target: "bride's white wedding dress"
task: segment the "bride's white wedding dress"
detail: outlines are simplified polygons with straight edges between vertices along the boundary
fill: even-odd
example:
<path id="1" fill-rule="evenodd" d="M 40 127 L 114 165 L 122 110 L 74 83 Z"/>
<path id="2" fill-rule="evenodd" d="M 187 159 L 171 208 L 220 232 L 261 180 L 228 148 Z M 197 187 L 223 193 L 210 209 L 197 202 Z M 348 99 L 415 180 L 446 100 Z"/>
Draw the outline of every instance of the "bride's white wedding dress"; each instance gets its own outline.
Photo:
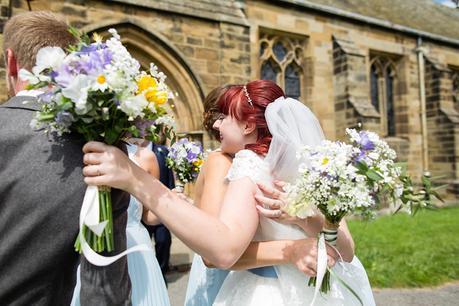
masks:
<path id="1" fill-rule="evenodd" d="M 318 146 L 325 139 L 318 120 L 310 110 L 302 103 L 294 99 L 281 97 L 266 107 L 265 116 L 272 139 L 269 150 L 265 158 L 260 157 L 252 151 L 244 150 L 237 153 L 227 176 L 228 180 L 237 180 L 247 176 L 255 183 L 260 182 L 271 186 L 274 178 L 288 182 L 292 182 L 297 176 L 300 161 L 296 157 L 296 152 L 303 146 Z M 292 265 L 279 265 L 255 270 L 233 271 L 227 276 L 216 298 L 214 305 L 221 306 L 285 306 L 310 305 L 314 296 L 314 287 L 308 287 L 309 278 Z M 339 262 L 331 269 L 356 292 L 365 306 L 375 305 L 373 296 L 366 272 L 358 259 L 355 256 L 351 263 Z M 260 216 L 259 225 L 253 241 L 291 240 L 302 239 L 306 237 L 305 233 L 298 227 L 291 225 L 285 225 Z M 361 305 L 351 292 L 339 283 L 336 278 L 331 276 L 331 291 L 327 294 L 318 295 L 314 305 L 347 306 Z"/>
<path id="2" fill-rule="evenodd" d="M 250 306 L 283 306 L 310 305 L 314 295 L 314 287 L 308 287 L 309 278 L 292 265 L 279 265 L 274 267 L 277 277 L 271 275 L 268 268 L 264 268 L 269 273 L 244 271 L 232 271 L 226 278 L 216 298 L 214 305 L 219 306 Z M 247 176 L 255 183 L 260 182 L 271 186 L 272 180 L 268 163 L 252 151 L 248 150 L 243 150 L 237 153 L 227 176 L 228 180 L 237 180 Z M 354 257 L 352 263 L 338 262 L 332 270 L 353 289 L 363 301 L 363 305 L 375 305 L 371 288 L 365 271 L 358 258 Z M 279 223 L 264 217 L 260 216 L 259 226 L 253 241 L 290 240 L 302 239 L 306 237 L 305 233 L 298 227 Z M 359 301 L 343 286 L 332 276 L 331 281 L 331 289 L 328 295 L 318 296 L 315 305 L 346 306 L 360 305 Z"/>

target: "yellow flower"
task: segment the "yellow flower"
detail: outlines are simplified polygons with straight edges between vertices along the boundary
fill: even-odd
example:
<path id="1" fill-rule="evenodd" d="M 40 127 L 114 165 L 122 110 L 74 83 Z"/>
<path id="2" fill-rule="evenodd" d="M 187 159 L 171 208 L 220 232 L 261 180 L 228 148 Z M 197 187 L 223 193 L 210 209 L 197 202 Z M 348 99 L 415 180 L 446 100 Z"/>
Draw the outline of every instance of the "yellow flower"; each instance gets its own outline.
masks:
<path id="1" fill-rule="evenodd" d="M 98 43 L 101 43 L 103 39 L 102 36 L 101 36 L 95 32 L 93 34 L 93 40 Z"/>
<path id="2" fill-rule="evenodd" d="M 324 158 L 322 162 L 322 165 L 324 165 L 328 164 L 329 160 L 328 158 Z"/>
<path id="3" fill-rule="evenodd" d="M 202 164 L 203 162 L 203 160 L 199 159 L 201 160 L 197 160 L 193 162 L 193 164 L 194 166 L 199 168 Z"/>
<path id="4" fill-rule="evenodd" d="M 157 105 L 161 105 L 167 102 L 168 100 L 168 95 L 167 91 L 160 91 L 156 93 L 156 101 L 155 101 Z"/>
<path id="5" fill-rule="evenodd" d="M 146 90 L 156 88 L 157 84 L 156 80 L 151 76 L 147 75 L 143 75 L 137 82 L 138 88 L 138 93 L 140 93 Z"/>
<path id="6" fill-rule="evenodd" d="M 106 81 L 106 79 L 104 75 L 99 75 L 97 78 L 97 82 L 100 84 L 104 84 Z"/>
<path id="7" fill-rule="evenodd" d="M 156 99 L 157 91 L 156 89 L 152 89 L 145 91 L 144 96 L 145 94 L 145 97 L 149 102 L 154 103 Z"/>

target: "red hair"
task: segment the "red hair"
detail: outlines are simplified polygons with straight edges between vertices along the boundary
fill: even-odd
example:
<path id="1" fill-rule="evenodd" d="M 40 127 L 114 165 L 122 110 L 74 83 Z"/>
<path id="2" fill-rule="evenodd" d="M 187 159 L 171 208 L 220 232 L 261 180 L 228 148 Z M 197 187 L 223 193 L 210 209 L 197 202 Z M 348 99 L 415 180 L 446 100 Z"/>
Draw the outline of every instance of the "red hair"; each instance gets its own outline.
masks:
<path id="1" fill-rule="evenodd" d="M 263 155 L 267 153 L 271 142 L 272 136 L 269 131 L 265 117 L 265 113 L 266 107 L 280 97 L 286 97 L 283 91 L 278 85 L 271 81 L 267 80 L 255 80 L 246 84 L 247 93 L 251 100 L 249 104 L 249 100 L 244 89 L 244 85 L 235 85 L 228 89 L 221 96 L 218 103 L 220 110 L 223 114 L 232 116 L 239 121 L 244 121 L 256 123 L 257 135 L 257 142 L 253 144 L 249 144 L 244 148 L 254 151 L 255 153 Z"/>

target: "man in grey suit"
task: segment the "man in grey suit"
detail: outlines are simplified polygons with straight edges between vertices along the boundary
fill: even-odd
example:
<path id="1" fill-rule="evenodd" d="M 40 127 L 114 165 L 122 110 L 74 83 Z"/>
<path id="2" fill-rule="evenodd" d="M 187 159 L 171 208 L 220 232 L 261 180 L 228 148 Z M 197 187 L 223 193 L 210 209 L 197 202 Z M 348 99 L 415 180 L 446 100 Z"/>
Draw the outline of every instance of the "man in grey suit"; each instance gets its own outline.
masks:
<path id="1" fill-rule="evenodd" d="M 17 77 L 20 68 L 31 70 L 35 62 L 35 57 L 40 47 L 57 46 L 65 48 L 76 40 L 68 31 L 68 25 L 49 12 L 30 12 L 12 17 L 4 27 L 4 51 L 8 92 L 12 98 L 0 107 L 0 305 L 70 305 L 76 278 L 76 269 L 81 257 L 73 250 L 73 245 L 79 229 L 78 220 L 86 186 L 82 174 L 82 147 L 84 142 L 75 135 L 68 135 L 57 138 L 53 135 L 47 136 L 42 132 L 34 132 L 29 125 L 38 107 L 33 93 L 23 91 L 27 85 Z M 95 267 L 82 257 L 81 262 L 81 286 L 80 300 L 82 305 L 130 305 L 130 295 L 131 289 L 125 257 L 107 267 Z M 114 255 L 126 249 L 125 232 L 129 195 L 119 190 L 112 190 L 114 213 L 115 252 L 106 255 Z"/>

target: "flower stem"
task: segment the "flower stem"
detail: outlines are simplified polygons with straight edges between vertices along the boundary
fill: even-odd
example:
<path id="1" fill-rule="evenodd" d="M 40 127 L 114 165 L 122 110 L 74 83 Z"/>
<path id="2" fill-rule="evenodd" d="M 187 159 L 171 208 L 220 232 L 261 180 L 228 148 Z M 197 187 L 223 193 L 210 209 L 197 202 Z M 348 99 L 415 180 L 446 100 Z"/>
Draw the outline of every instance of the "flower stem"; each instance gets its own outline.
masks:
<path id="1" fill-rule="evenodd" d="M 104 217 L 103 221 L 107 220 L 108 222 L 104 230 L 103 237 L 104 235 L 105 241 L 106 251 L 110 252 L 114 250 L 113 227 L 112 209 L 111 200 L 111 196 L 110 187 L 104 186 L 99 187 L 99 192 L 102 196 L 102 200 L 100 202 L 100 208 L 102 212 L 103 210 Z"/>
<path id="2" fill-rule="evenodd" d="M 100 197 L 100 203 L 99 201 L 100 209 L 100 220 L 101 222 L 107 220 L 107 214 L 105 204 L 105 194 L 103 191 L 99 191 Z M 100 248 L 99 252 L 101 252 L 105 250 L 106 244 L 107 246 L 105 239 L 106 241 L 105 228 L 100 237 L 101 245 L 101 247 L 103 243 L 103 247 Z"/>
<path id="3" fill-rule="evenodd" d="M 110 187 L 106 186 L 100 186 L 98 194 L 99 202 L 99 222 L 108 221 L 106 226 L 100 236 L 97 235 L 84 225 L 82 229 L 82 234 L 85 239 L 87 243 L 95 252 L 100 253 L 104 251 L 110 252 L 114 250 L 113 223 L 112 209 L 111 196 L 111 191 Z M 77 252 L 81 253 L 81 246 L 80 235 L 78 235 L 74 244 L 74 247 Z"/>
<path id="4" fill-rule="evenodd" d="M 108 229 L 110 244 L 110 248 L 107 250 L 110 252 L 114 250 L 113 222 L 112 204 L 111 197 L 111 193 L 109 192 L 108 191 L 106 195 L 107 199 L 106 204 L 107 209 L 106 209 L 108 217 L 109 222 L 108 225 Z"/>
<path id="5" fill-rule="evenodd" d="M 81 248 L 80 237 L 80 233 L 78 233 L 77 239 L 76 239 L 74 244 L 74 248 L 76 252 L 81 253 Z"/>

